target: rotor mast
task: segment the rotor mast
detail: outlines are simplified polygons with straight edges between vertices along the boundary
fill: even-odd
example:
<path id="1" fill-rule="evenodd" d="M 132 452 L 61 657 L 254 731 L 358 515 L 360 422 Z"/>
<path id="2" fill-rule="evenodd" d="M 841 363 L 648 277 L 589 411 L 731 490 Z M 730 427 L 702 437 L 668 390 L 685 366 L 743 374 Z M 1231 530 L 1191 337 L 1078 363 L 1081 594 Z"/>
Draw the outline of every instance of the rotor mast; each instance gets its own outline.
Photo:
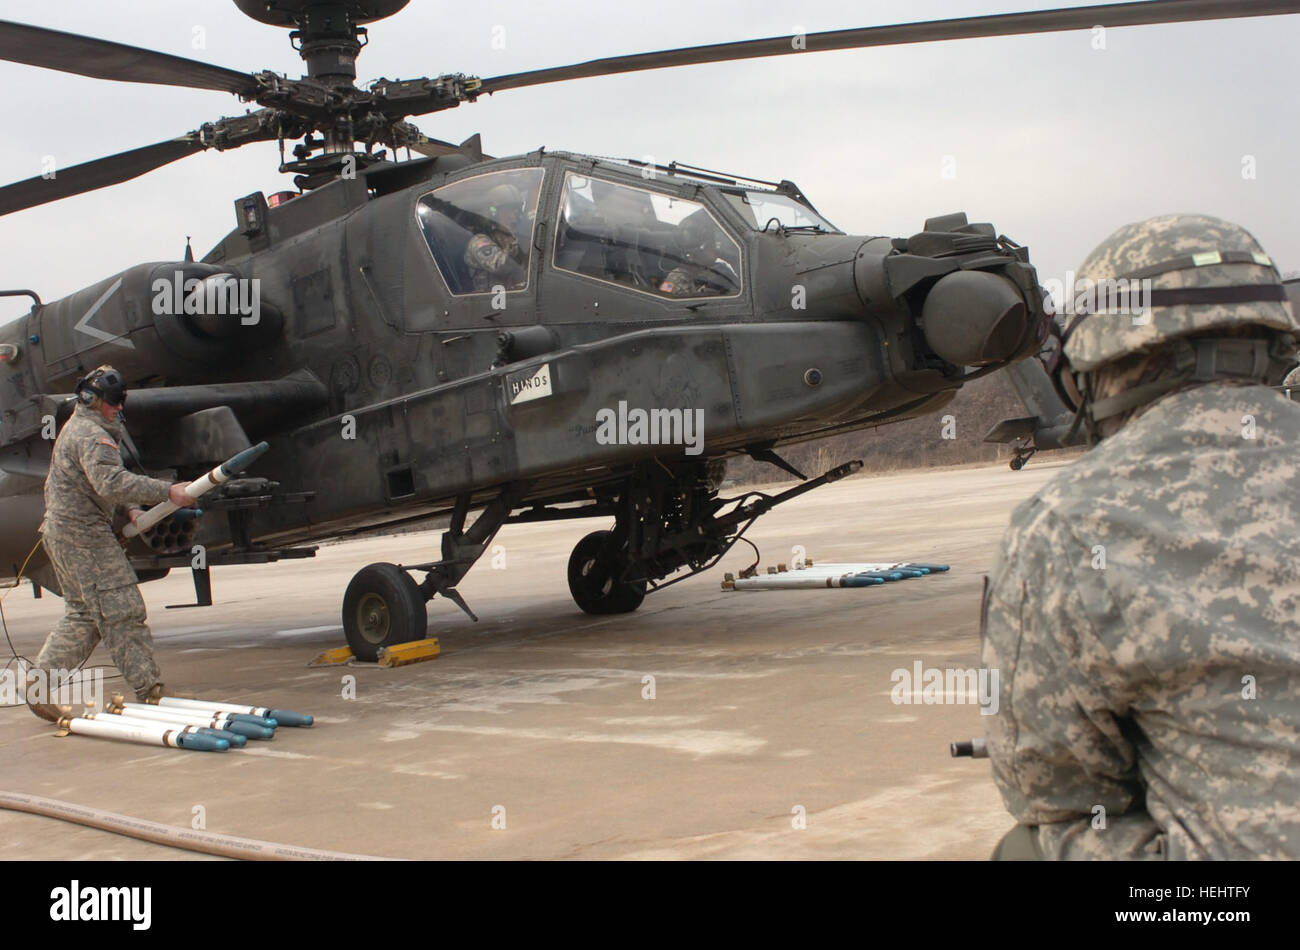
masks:
<path id="1" fill-rule="evenodd" d="M 307 66 L 306 78 L 345 96 L 356 91 L 356 59 L 368 40 L 364 24 L 393 15 L 404 7 L 410 0 L 233 0 L 240 10 L 259 22 L 291 29 L 289 40 Z M 314 141 L 309 133 L 304 143 L 293 149 L 297 161 L 283 165 L 282 171 L 306 171 L 309 176 L 298 184 L 310 187 L 320 179 L 323 171 L 333 171 L 343 155 L 355 155 L 355 135 L 350 122 L 340 122 L 322 130 L 322 138 Z M 310 153 L 319 150 L 323 154 L 313 161 Z"/>

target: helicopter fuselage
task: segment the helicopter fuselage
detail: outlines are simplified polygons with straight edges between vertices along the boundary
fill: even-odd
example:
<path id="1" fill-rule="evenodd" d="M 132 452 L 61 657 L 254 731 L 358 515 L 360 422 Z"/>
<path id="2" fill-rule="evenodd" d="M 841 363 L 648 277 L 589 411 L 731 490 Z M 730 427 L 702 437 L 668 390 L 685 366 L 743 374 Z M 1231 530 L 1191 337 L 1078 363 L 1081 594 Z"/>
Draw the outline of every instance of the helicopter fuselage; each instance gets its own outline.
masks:
<path id="1" fill-rule="evenodd" d="M 237 202 L 241 224 L 198 262 L 144 263 L 33 311 L 0 331 L 17 356 L 0 364 L 0 574 L 20 563 L 35 540 L 54 418 L 79 375 L 110 362 L 132 383 L 125 415 L 144 468 L 187 478 L 211 466 L 232 443 L 265 439 L 273 446 L 255 472 L 303 503 L 263 505 L 248 513 L 247 536 L 257 543 L 297 543 L 444 510 L 458 497 L 480 504 L 515 485 L 520 506 L 590 498 L 644 461 L 700 462 L 924 414 L 945 406 L 975 367 L 1003 366 L 1032 352 L 1042 302 L 1024 250 L 958 215 L 935 220 L 909 242 L 746 220 L 742 183 L 559 153 L 541 153 L 476 163 L 454 156 L 372 167 L 270 208 L 258 194 Z M 484 178 L 537 181 L 533 207 L 515 221 L 518 266 L 512 277 L 482 291 L 466 288 L 461 247 L 440 248 L 428 212 Z M 724 289 L 682 297 L 666 294 L 657 282 L 690 267 L 669 225 L 653 219 L 650 207 L 704 211 L 717 227 L 718 267 L 728 273 Z M 185 313 L 186 290 L 204 282 L 255 282 L 259 313 Z M 575 209 L 581 191 L 635 197 L 646 223 L 631 228 L 595 214 L 581 227 Z M 213 547 L 230 542 L 230 526 L 211 517 L 197 537 Z M 455 220 L 469 232 L 482 225 L 471 209 Z M 776 191 L 804 203 L 796 188 L 784 182 Z"/>

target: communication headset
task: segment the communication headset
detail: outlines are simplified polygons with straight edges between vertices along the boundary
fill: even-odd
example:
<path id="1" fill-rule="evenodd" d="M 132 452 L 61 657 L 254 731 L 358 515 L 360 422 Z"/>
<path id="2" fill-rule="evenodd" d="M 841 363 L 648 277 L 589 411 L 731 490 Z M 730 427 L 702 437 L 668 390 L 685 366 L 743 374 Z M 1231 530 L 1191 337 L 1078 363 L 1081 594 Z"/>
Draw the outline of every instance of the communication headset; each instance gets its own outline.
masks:
<path id="1" fill-rule="evenodd" d="M 90 406 L 97 397 L 103 399 L 108 405 L 119 407 L 124 405 L 127 394 L 127 386 L 124 377 L 116 370 L 108 366 L 101 366 L 77 381 L 74 393 L 80 405 Z"/>

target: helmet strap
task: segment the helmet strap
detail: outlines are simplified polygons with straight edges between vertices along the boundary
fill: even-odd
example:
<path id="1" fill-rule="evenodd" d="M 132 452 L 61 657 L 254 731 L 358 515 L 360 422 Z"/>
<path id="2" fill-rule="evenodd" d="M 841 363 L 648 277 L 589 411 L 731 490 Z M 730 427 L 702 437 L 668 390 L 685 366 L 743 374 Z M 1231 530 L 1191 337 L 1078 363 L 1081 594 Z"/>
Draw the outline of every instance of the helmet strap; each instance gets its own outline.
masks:
<path id="1" fill-rule="evenodd" d="M 1285 372 L 1289 334 L 1280 339 L 1233 338 L 1176 340 L 1171 347 L 1174 356 L 1173 373 L 1100 400 L 1094 400 L 1092 389 L 1093 373 L 1086 373 L 1084 402 L 1089 423 L 1098 423 L 1149 403 L 1176 389 L 1191 383 L 1207 383 L 1217 379 L 1228 378 L 1265 383 Z"/>

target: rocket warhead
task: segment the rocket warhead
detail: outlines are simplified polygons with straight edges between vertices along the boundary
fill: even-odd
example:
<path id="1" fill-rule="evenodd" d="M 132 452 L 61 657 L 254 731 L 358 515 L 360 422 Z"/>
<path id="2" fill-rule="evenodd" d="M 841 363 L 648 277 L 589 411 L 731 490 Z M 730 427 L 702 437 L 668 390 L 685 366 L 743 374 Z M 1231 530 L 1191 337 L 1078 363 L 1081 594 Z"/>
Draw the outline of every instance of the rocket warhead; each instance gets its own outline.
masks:
<path id="1" fill-rule="evenodd" d="M 273 729 L 251 723 L 231 720 L 227 722 L 226 730 L 252 739 L 267 740 L 272 739 L 275 733 Z"/>
<path id="2" fill-rule="evenodd" d="M 269 443 L 263 441 L 237 454 L 219 466 L 222 475 L 229 478 L 249 467 L 255 461 L 269 450 Z"/>
<path id="3" fill-rule="evenodd" d="M 859 575 L 848 575 L 842 578 L 840 586 L 849 588 L 873 586 L 886 583 L 885 578 L 864 574 Z"/>
<path id="4" fill-rule="evenodd" d="M 228 751 L 231 743 L 226 739 L 194 732 L 181 732 L 176 737 L 177 745 L 184 749 L 203 751 Z"/>
<path id="5" fill-rule="evenodd" d="M 315 718 L 309 714 L 303 714 L 287 710 L 270 709 L 268 716 L 282 726 L 297 727 L 312 727 Z"/>

